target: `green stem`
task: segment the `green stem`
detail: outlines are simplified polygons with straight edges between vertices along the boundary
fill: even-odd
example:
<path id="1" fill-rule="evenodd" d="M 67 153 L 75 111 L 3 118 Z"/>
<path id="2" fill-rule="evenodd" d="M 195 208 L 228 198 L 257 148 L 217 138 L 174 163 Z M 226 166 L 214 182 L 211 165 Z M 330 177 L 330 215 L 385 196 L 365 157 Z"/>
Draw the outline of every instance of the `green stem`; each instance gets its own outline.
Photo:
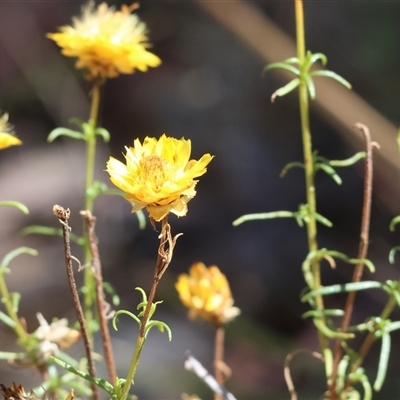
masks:
<path id="1" fill-rule="evenodd" d="M 0 270 L 0 289 L 1 299 L 4 304 L 6 309 L 9 316 L 13 321 L 15 325 L 13 328 L 17 335 L 21 344 L 25 342 L 28 336 L 27 332 L 22 325 L 19 319 L 17 314 L 14 309 L 12 304 L 12 300 L 5 281 L 3 272 Z"/>
<path id="2" fill-rule="evenodd" d="M 176 235 L 174 238 L 171 236 L 170 227 L 167 221 L 167 216 L 161 222 L 162 228 L 161 226 L 160 244 L 158 250 L 158 254 L 154 272 L 153 282 L 150 291 L 145 309 L 141 320 L 139 332 L 131 362 L 129 369 L 121 395 L 117 400 L 126 400 L 128 396 L 130 388 L 133 383 L 134 378 L 138 365 L 140 356 L 146 337 L 146 327 L 151 315 L 151 307 L 154 300 L 159 281 L 169 265 L 171 261 L 174 247 L 177 239 L 180 235 Z"/>
<path id="3" fill-rule="evenodd" d="M 155 295 L 159 280 L 156 276 L 158 268 L 156 267 L 155 273 L 155 277 L 149 295 L 148 300 L 141 322 L 139 332 L 136 343 L 130 366 L 127 375 L 120 399 L 121 400 L 126 400 L 128 396 L 130 388 L 134 382 L 134 378 L 139 363 L 139 359 L 145 342 L 146 337 L 146 333 L 145 329 L 147 324 L 150 317 L 150 312 L 151 308 Z M 157 266 L 159 263 L 160 257 L 158 257 Z"/>
<path id="4" fill-rule="evenodd" d="M 312 142 L 309 119 L 309 107 L 307 86 L 305 81 L 304 76 L 300 75 L 299 96 L 299 102 L 301 123 L 303 150 L 306 191 L 306 197 L 309 209 L 309 214 L 307 224 L 308 247 L 310 252 L 318 249 L 317 237 L 316 208 L 316 199 L 314 177 L 315 173 L 313 159 Z M 295 0 L 296 35 L 297 45 L 297 54 L 301 70 L 305 60 L 305 37 L 304 22 L 303 5 L 302 0 Z M 315 287 L 312 289 L 317 289 L 321 286 L 320 269 L 320 263 L 317 261 L 312 263 L 312 272 L 314 277 Z M 327 346 L 327 340 L 322 333 L 318 331 L 320 348 L 322 353 Z M 317 296 L 316 301 L 318 309 L 322 310 L 324 307 L 322 296 Z M 324 323 L 323 316 L 319 319 Z"/>
<path id="5" fill-rule="evenodd" d="M 85 188 L 84 196 L 85 200 L 85 209 L 93 213 L 93 204 L 94 200 L 90 190 L 93 184 L 94 176 L 96 145 L 96 136 L 95 132 L 97 124 L 100 102 L 100 81 L 94 81 L 89 122 L 90 126 L 91 126 L 90 133 L 86 138 L 87 147 Z M 92 333 L 93 327 L 92 323 L 93 317 L 93 310 L 95 299 L 95 283 L 93 274 L 91 268 L 85 268 L 84 273 L 84 285 L 85 289 L 84 300 L 84 310 L 85 318 L 88 328 L 91 343 L 92 341 Z M 85 233 L 84 252 L 84 265 L 88 266 L 91 261 L 91 255 L 89 239 Z"/>

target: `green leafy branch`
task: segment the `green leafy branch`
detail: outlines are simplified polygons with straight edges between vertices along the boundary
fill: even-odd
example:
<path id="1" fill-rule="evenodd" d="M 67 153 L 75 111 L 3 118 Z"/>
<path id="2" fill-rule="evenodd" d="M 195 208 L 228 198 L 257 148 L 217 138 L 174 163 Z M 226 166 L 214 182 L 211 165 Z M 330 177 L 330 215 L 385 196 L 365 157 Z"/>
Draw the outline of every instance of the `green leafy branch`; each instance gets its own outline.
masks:
<path id="1" fill-rule="evenodd" d="M 353 165 L 361 159 L 365 158 L 366 152 L 359 152 L 348 158 L 343 160 L 330 160 L 322 156 L 318 155 L 318 151 L 316 149 L 313 153 L 313 167 L 314 176 L 318 170 L 322 170 L 335 181 L 338 185 L 342 185 L 342 180 L 336 171 L 333 167 L 345 167 Z M 288 171 L 292 168 L 297 167 L 304 169 L 304 163 L 298 162 L 291 162 L 286 165 L 281 172 L 280 177 L 285 176 Z"/>
<path id="2" fill-rule="evenodd" d="M 137 310 L 142 310 L 136 315 L 126 310 L 120 310 L 116 312 L 112 320 L 112 324 L 115 330 L 118 330 L 116 325 L 117 319 L 120 315 L 124 314 L 129 316 L 138 323 L 139 327 L 141 326 L 141 322 L 140 317 L 143 317 L 148 301 L 147 300 L 147 296 L 144 290 L 140 287 L 136 287 L 135 290 L 138 290 L 142 295 L 142 301 L 137 305 Z M 162 301 L 158 301 L 151 304 L 150 309 L 149 316 L 144 330 L 145 334 L 145 338 L 147 338 L 147 335 L 151 328 L 156 327 L 158 328 L 160 332 L 164 332 L 164 329 L 167 332 L 169 341 L 173 340 L 172 339 L 172 334 L 171 330 L 167 324 L 161 321 L 156 320 L 152 320 L 151 318 L 156 310 L 158 304 L 162 304 Z"/>
<path id="3" fill-rule="evenodd" d="M 314 277 L 311 269 L 313 262 L 319 262 L 324 259 L 327 260 L 333 269 L 336 265 L 334 258 L 353 265 L 362 264 L 366 266 L 372 274 L 375 270 L 373 263 L 369 260 L 365 259 L 350 258 L 343 253 L 336 251 L 323 248 L 315 251 L 310 251 L 302 265 L 303 274 L 310 289 L 315 289 L 315 284 Z M 344 285 L 336 285 L 321 287 L 310 292 L 303 296 L 302 301 L 308 301 L 309 298 L 327 294 L 331 294 L 332 289 L 327 289 L 338 286 L 347 288 L 347 291 L 357 290 L 352 288 L 354 284 L 356 289 L 355 283 L 349 283 Z M 357 282 L 361 284 L 365 282 Z"/>
<path id="4" fill-rule="evenodd" d="M 71 118 L 69 122 L 74 125 L 81 129 L 80 131 L 67 128 L 63 127 L 58 127 L 51 131 L 47 139 L 48 142 L 52 142 L 59 137 L 64 136 L 69 137 L 73 139 L 87 141 L 92 140 L 92 138 L 96 136 L 100 136 L 103 138 L 104 142 L 108 143 L 110 139 L 110 133 L 104 128 L 99 127 L 95 128 L 94 127 L 93 123 L 83 121 L 77 118 Z"/>
<path id="5" fill-rule="evenodd" d="M 312 53 L 308 50 L 303 60 L 301 62 L 298 57 L 292 57 L 287 59 L 283 62 L 272 63 L 266 66 L 263 71 L 264 72 L 274 69 L 282 69 L 292 73 L 297 77 L 279 89 L 272 94 L 271 99 L 272 103 L 276 97 L 282 97 L 295 89 L 299 86 L 301 82 L 305 82 L 310 98 L 315 100 L 316 92 L 313 78 L 317 76 L 326 77 L 333 79 L 337 81 L 349 89 L 351 89 L 351 84 L 339 75 L 332 71 L 323 69 L 311 71 L 311 69 L 316 62 L 320 62 L 324 67 L 327 63 L 327 57 L 321 53 Z"/>
<path id="6" fill-rule="evenodd" d="M 233 226 L 237 226 L 243 223 L 248 221 L 281 218 L 294 218 L 300 227 L 304 227 L 304 223 L 308 222 L 311 216 L 312 216 L 319 222 L 323 225 L 329 227 L 333 226 L 332 222 L 317 212 L 311 214 L 308 204 L 301 204 L 297 212 L 288 211 L 284 210 L 271 212 L 261 213 L 247 214 L 240 217 L 233 222 Z"/>

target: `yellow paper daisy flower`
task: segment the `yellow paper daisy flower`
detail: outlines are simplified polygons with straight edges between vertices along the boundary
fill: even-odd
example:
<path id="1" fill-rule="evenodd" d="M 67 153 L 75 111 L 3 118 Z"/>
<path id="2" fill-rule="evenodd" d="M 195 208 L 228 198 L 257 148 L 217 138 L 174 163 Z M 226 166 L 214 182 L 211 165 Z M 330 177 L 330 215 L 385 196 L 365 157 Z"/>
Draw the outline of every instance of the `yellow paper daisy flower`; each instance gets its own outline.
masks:
<path id="1" fill-rule="evenodd" d="M 182 303 L 189 309 L 189 317 L 194 318 L 199 317 L 214 324 L 219 325 L 225 324 L 235 318 L 241 312 L 238 308 L 233 306 L 234 302 L 226 276 L 220 272 L 219 268 L 214 265 L 207 268 L 203 263 L 197 262 L 190 267 L 189 274 L 180 274 L 175 285 Z"/>
<path id="2" fill-rule="evenodd" d="M 123 5 L 120 11 L 116 11 L 114 7 L 108 7 L 106 3 L 101 3 L 96 9 L 92 1 L 82 8 L 82 16 L 73 18 L 72 26 L 62 26 L 59 33 L 51 33 L 46 36 L 55 41 L 62 49 L 62 54 L 69 57 L 77 57 L 76 68 L 79 69 L 83 68 L 87 69 L 87 78 L 91 80 L 101 78 L 113 78 L 121 74 L 131 74 L 137 69 L 143 72 L 147 71 L 148 67 L 156 67 L 162 62 L 157 56 L 145 49 L 149 47 L 146 24 L 136 15 L 130 13 L 137 5 L 129 7 Z"/>
<path id="3" fill-rule="evenodd" d="M 22 141 L 16 137 L 11 124 L 9 124 L 8 119 L 8 114 L 6 113 L 0 117 L 0 149 L 4 149 L 12 146 L 21 145 Z"/>
<path id="4" fill-rule="evenodd" d="M 209 154 L 205 154 L 198 160 L 189 160 L 191 151 L 191 141 L 183 138 L 179 140 L 163 134 L 159 140 L 146 136 L 142 145 L 139 139 L 134 140 L 134 147 L 126 147 L 126 165 L 111 156 L 107 164 L 107 171 L 113 184 L 126 193 L 125 198 L 134 204 L 132 212 L 135 212 L 145 207 L 149 213 L 150 217 L 156 221 L 160 221 L 171 212 L 179 216 L 184 216 L 187 212 L 187 204 L 196 194 L 195 188 L 197 181 L 193 179 L 206 173 L 206 167 L 213 157 Z"/>

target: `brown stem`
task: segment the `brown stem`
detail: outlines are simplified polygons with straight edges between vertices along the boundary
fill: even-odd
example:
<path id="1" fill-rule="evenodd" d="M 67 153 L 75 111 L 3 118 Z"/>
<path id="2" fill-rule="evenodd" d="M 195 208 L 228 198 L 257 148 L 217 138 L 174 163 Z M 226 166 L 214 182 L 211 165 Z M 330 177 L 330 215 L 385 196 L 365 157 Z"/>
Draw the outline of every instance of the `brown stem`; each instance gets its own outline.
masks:
<path id="1" fill-rule="evenodd" d="M 355 127 L 361 130 L 364 136 L 366 145 L 365 171 L 364 176 L 364 190 L 361 228 L 358 253 L 358 259 L 365 259 L 367 255 L 369 240 L 369 230 L 371 206 L 373 171 L 373 148 L 377 144 L 371 141 L 370 133 L 368 127 L 358 122 Z M 335 342 L 333 369 L 330 388 L 331 400 L 337 399 L 336 387 L 337 373 L 339 363 L 342 356 L 342 342 L 340 339 Z M 344 314 L 340 328 L 340 332 L 346 332 L 349 326 L 355 302 L 356 293 L 355 291 L 349 292 L 344 309 Z M 360 263 L 355 267 L 352 279 L 352 282 L 358 282 L 361 280 L 364 268 L 364 264 Z"/>
<path id="2" fill-rule="evenodd" d="M 225 333 L 224 326 L 216 323 L 215 328 L 215 341 L 214 364 L 214 375 L 217 382 L 221 385 L 223 385 L 225 379 L 224 374 L 222 368 L 224 357 L 224 339 Z M 223 396 L 219 394 L 215 393 L 214 396 L 214 400 L 223 400 Z"/>
<path id="3" fill-rule="evenodd" d="M 158 254 L 154 272 L 153 283 L 149 293 L 148 298 L 147 304 L 145 310 L 143 314 L 139 335 L 144 338 L 145 325 L 146 326 L 149 316 L 151 308 L 155 295 L 158 284 L 162 276 L 168 267 L 172 259 L 173 251 L 176 241 L 182 234 L 178 234 L 172 238 L 170 225 L 168 223 L 166 216 L 161 222 L 161 226 L 160 243 L 158 250 Z"/>
<path id="4" fill-rule="evenodd" d="M 88 369 L 89 373 L 92 378 L 96 377 L 94 362 L 92 356 L 90 343 L 87 328 L 76 285 L 73 272 L 72 260 L 75 260 L 79 262 L 71 253 L 69 234 L 71 229 L 68 224 L 68 220 L 70 215 L 70 210 L 57 205 L 56 204 L 53 208 L 54 215 L 57 216 L 62 226 L 63 231 L 64 245 L 65 261 L 68 280 L 78 321 L 80 325 L 82 338 L 83 339 L 88 365 Z M 92 391 L 94 400 L 100 400 L 97 385 L 91 384 Z"/>
<path id="5" fill-rule="evenodd" d="M 85 211 L 81 211 L 81 215 L 83 215 L 87 235 L 89 242 L 90 249 L 92 257 L 93 273 L 95 281 L 96 297 L 97 307 L 99 318 L 100 329 L 102 340 L 104 356 L 107 369 L 110 381 L 115 386 L 117 377 L 116 370 L 109 329 L 107 322 L 106 311 L 109 305 L 105 300 L 103 285 L 102 269 L 95 231 L 96 217 L 93 216 L 89 210 Z"/>

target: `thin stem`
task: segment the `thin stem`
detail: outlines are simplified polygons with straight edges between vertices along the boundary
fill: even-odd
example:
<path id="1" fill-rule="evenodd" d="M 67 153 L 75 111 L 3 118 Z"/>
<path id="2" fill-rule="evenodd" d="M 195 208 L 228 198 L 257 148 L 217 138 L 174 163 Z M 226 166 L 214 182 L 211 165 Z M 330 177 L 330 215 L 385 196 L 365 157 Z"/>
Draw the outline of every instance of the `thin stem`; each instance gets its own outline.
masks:
<path id="1" fill-rule="evenodd" d="M 146 337 L 146 327 L 150 317 L 151 307 L 155 297 L 157 287 L 162 276 L 171 262 L 174 248 L 179 234 L 172 238 L 170 226 L 167 221 L 167 216 L 162 220 L 161 225 L 160 244 L 158 250 L 158 255 L 154 272 L 153 281 L 141 321 L 140 327 L 131 362 L 123 388 L 121 393 L 120 400 L 126 400 L 128 396 L 130 388 L 134 381 L 135 374 L 138 366 L 139 360 L 144 344 Z"/>
<path id="2" fill-rule="evenodd" d="M 224 344 L 225 330 L 223 325 L 217 324 L 215 327 L 215 341 L 214 364 L 214 375 L 216 380 L 220 385 L 224 385 L 224 376 L 222 368 L 221 368 L 224 362 Z M 222 400 L 223 396 L 220 394 L 214 393 L 214 400 Z"/>
<path id="3" fill-rule="evenodd" d="M 9 292 L 4 278 L 4 273 L 0 268 L 0 289 L 1 299 L 4 304 L 8 314 L 15 324 L 13 328 L 19 339 L 22 345 L 26 340 L 28 335 L 25 329 L 21 323 L 19 318 L 13 307 L 11 296 Z"/>
<path id="4" fill-rule="evenodd" d="M 369 238 L 369 231 L 371 208 L 373 169 L 373 148 L 374 144 L 371 140 L 369 129 L 364 124 L 356 124 L 356 127 L 360 129 L 364 135 L 366 147 L 365 172 L 364 175 L 364 186 L 363 203 L 361 227 L 358 254 L 358 259 L 364 259 L 367 257 Z M 341 345 L 342 341 L 338 340 L 335 345 L 333 367 L 330 392 L 333 400 L 337 398 L 336 389 L 336 382 L 339 362 L 342 356 L 342 349 Z M 349 326 L 355 302 L 356 292 L 349 292 L 344 309 L 344 314 L 340 328 L 340 332 L 346 332 Z M 364 268 L 364 264 L 360 263 L 355 267 L 352 279 L 352 282 L 358 282 L 361 280 Z"/>
<path id="5" fill-rule="evenodd" d="M 309 118 L 309 107 L 307 86 L 304 77 L 300 76 L 299 93 L 299 101 L 301 124 L 303 148 L 304 165 L 307 203 L 309 208 L 309 214 L 307 224 L 308 247 L 310 252 L 318 249 L 317 237 L 316 208 L 316 199 L 314 177 L 315 173 L 314 169 L 312 145 Z M 303 5 L 302 0 L 295 0 L 296 33 L 297 49 L 297 53 L 300 69 L 301 69 L 305 59 L 305 39 L 304 20 Z M 313 289 L 317 289 L 321 286 L 320 265 L 318 261 L 313 261 L 312 265 L 312 269 L 315 285 Z M 321 353 L 323 353 L 323 349 L 327 347 L 327 340 L 322 333 L 318 330 L 319 341 Z M 322 310 L 324 307 L 322 296 L 318 296 L 315 298 L 318 309 Z M 322 317 L 320 319 L 324 324 L 324 318 Z"/>
<path id="6" fill-rule="evenodd" d="M 87 236 L 88 236 L 93 262 L 93 268 L 95 281 L 96 291 L 97 311 L 98 313 L 105 361 L 107 368 L 110 381 L 115 386 L 117 377 L 115 364 L 109 330 L 107 322 L 106 311 L 109 305 L 105 300 L 103 285 L 102 269 L 98 247 L 95 232 L 96 217 L 93 216 L 90 211 L 82 211 L 81 214 L 84 218 Z"/>
<path id="7" fill-rule="evenodd" d="M 88 365 L 88 369 L 89 373 L 92 378 L 96 377 L 95 367 L 92 355 L 88 331 L 83 311 L 81 306 L 73 272 L 72 260 L 75 260 L 79 262 L 76 258 L 72 256 L 70 246 L 69 233 L 71 229 L 68 224 L 68 220 L 70 215 L 70 210 L 57 205 L 52 208 L 54 213 L 58 218 L 62 226 L 63 231 L 64 245 L 65 261 L 68 280 L 78 321 L 80 325 L 82 338 L 83 339 Z M 93 384 L 91 384 L 92 391 L 94 400 L 98 400 L 100 399 L 97 386 Z"/>
<path id="8" fill-rule="evenodd" d="M 93 213 L 93 197 L 90 190 L 93 184 L 96 147 L 96 136 L 95 132 L 97 125 L 100 102 L 100 91 L 101 81 L 95 80 L 93 85 L 91 106 L 89 122 L 91 128 L 89 134 L 86 138 L 86 142 L 87 146 L 86 151 L 86 165 L 85 188 L 84 197 L 85 209 Z M 95 286 L 93 274 L 90 268 L 85 268 L 84 273 L 84 285 L 85 289 L 84 298 L 84 306 L 85 318 L 89 328 L 90 341 L 93 342 L 92 333 L 93 310 L 95 295 Z M 91 253 L 89 240 L 86 235 L 84 245 L 84 265 L 90 264 L 91 260 Z"/>
<path id="9" fill-rule="evenodd" d="M 87 151 L 86 168 L 85 191 L 85 209 L 93 212 L 93 200 L 92 196 L 88 192 L 92 185 L 94 177 L 95 154 L 96 148 L 96 138 L 95 131 L 97 127 L 99 109 L 100 105 L 100 82 L 95 80 L 92 92 L 92 98 L 90 114 L 89 123 L 91 126 L 91 135 L 87 139 Z"/>
<path id="10" fill-rule="evenodd" d="M 138 336 L 136 342 L 135 347 L 130 366 L 122 392 L 121 396 L 121 400 L 126 400 L 131 386 L 134 382 L 134 378 L 138 367 L 139 361 L 140 356 L 145 342 L 146 337 L 146 333 L 145 329 L 149 318 L 151 308 L 159 281 L 154 278 L 153 282 L 148 299 L 148 301 L 142 318 Z"/>

